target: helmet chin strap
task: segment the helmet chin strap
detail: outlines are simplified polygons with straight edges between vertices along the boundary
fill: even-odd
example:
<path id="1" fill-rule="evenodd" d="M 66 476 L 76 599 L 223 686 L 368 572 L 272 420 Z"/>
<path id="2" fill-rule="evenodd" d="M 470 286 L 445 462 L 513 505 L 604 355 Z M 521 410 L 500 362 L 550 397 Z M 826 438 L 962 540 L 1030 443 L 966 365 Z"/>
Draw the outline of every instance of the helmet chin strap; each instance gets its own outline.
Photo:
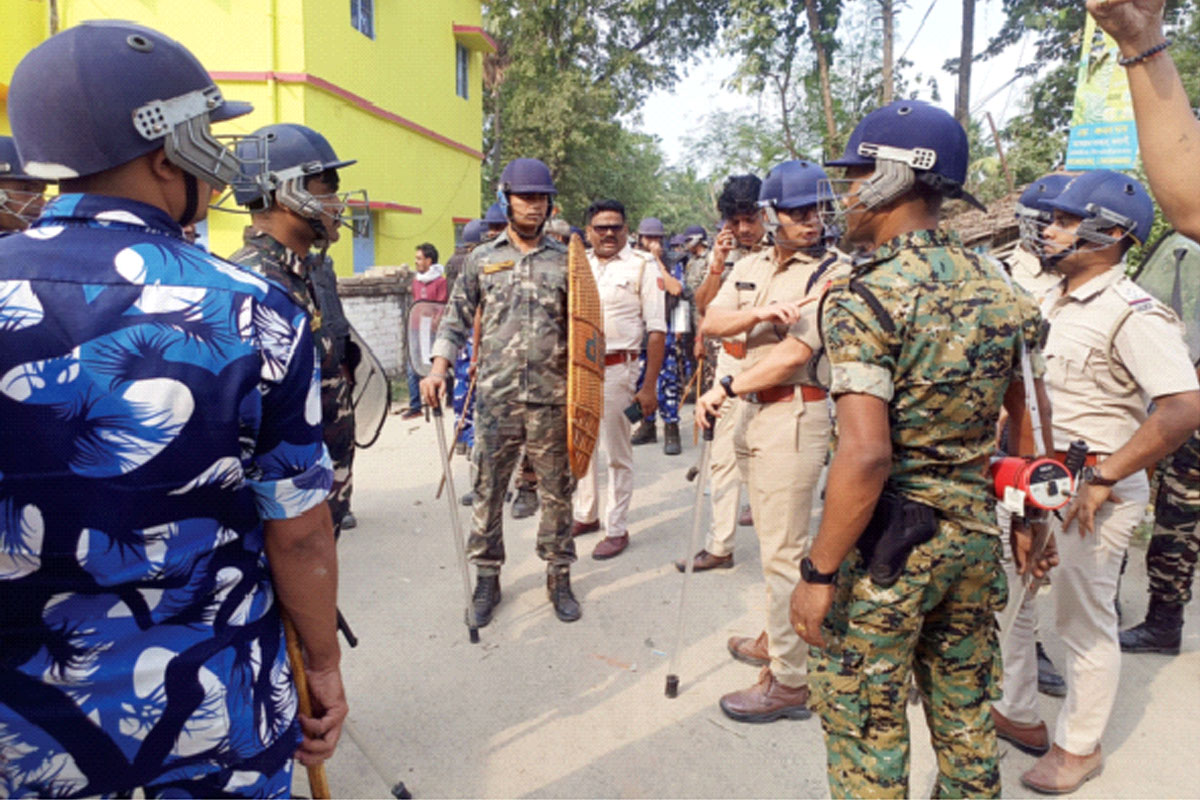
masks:
<path id="1" fill-rule="evenodd" d="M 514 231 L 521 240 L 527 242 L 533 242 L 540 238 L 550 217 L 545 217 L 532 234 L 527 234 L 517 227 L 513 214 L 512 207 L 504 193 L 500 191 L 499 195 L 502 199 L 502 205 L 509 223 L 509 228 Z"/>

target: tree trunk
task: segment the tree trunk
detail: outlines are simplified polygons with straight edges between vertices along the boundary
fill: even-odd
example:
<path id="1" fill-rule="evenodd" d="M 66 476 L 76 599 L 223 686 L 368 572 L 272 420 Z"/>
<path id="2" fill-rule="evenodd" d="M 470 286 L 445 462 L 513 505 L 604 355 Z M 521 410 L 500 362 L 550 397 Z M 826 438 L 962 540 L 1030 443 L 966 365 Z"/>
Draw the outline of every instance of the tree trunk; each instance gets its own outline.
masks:
<path id="1" fill-rule="evenodd" d="M 958 72 L 958 87 L 955 108 L 955 118 L 965 129 L 968 127 L 969 117 L 970 83 L 973 52 L 973 37 L 975 0 L 963 0 L 962 36 Z"/>
<path id="2" fill-rule="evenodd" d="M 893 69 L 894 56 L 893 52 L 894 34 L 894 0 L 881 0 L 881 7 L 883 26 L 883 52 L 882 75 L 881 104 L 885 105 L 893 101 L 894 85 Z"/>
<path id="3" fill-rule="evenodd" d="M 837 129 L 833 111 L 832 91 L 830 86 L 829 69 L 827 52 L 822 39 L 821 25 L 816 6 L 816 0 L 805 0 L 805 5 L 813 47 L 817 57 L 819 78 L 826 129 L 826 150 L 831 153 L 837 144 Z"/>

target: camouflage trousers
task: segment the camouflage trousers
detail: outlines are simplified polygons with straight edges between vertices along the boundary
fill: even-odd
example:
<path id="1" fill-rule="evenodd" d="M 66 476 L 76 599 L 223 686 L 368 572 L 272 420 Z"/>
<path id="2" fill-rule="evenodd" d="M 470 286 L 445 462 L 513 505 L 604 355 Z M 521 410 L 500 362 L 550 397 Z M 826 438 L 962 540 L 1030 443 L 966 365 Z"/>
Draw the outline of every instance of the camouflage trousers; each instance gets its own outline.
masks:
<path id="1" fill-rule="evenodd" d="M 1197 431 L 1176 451 L 1165 459 L 1161 466 L 1161 481 L 1155 506 L 1155 527 L 1149 546 L 1146 559 L 1150 596 L 1164 603 L 1189 603 L 1192 597 L 1192 584 L 1200 548 L 1200 431 Z"/>
<path id="2" fill-rule="evenodd" d="M 342 521 L 350 509 L 352 486 L 352 468 L 355 451 L 355 424 L 348 369 L 343 368 L 343 375 L 321 378 L 321 389 L 323 436 L 334 470 L 332 487 L 327 499 L 333 521 L 335 536 L 340 535 Z"/>
<path id="3" fill-rule="evenodd" d="M 467 544 L 468 557 L 482 575 L 497 574 L 505 560 L 502 526 L 503 512 L 507 489 L 523 446 L 537 479 L 541 513 L 537 535 L 536 553 L 550 566 L 565 569 L 576 560 L 574 541 L 571 536 L 571 496 L 576 484 L 567 459 L 566 406 L 515 402 L 491 405 L 482 396 L 476 406 L 475 425 L 475 444 L 472 455 L 476 470 L 471 532 Z"/>
<path id="4" fill-rule="evenodd" d="M 1001 792 L 997 742 L 989 708 L 1000 693 L 1001 665 L 994 612 L 1003 608 L 1007 593 L 998 537 L 965 529 L 943 519 L 934 538 L 914 549 L 898 582 L 886 589 L 873 583 L 857 550 L 853 550 L 840 569 L 833 607 L 823 626 L 827 649 L 810 648 L 808 667 L 812 707 L 820 713 L 825 734 L 832 797 L 904 797 L 909 795 L 910 742 L 906 708 L 911 674 L 914 670 L 939 767 L 935 797 L 996 797 Z"/>
<path id="5" fill-rule="evenodd" d="M 675 424 L 679 423 L 679 408 L 684 381 L 684 371 L 686 363 L 681 350 L 681 339 L 672 332 L 668 332 L 665 338 L 664 355 L 657 381 L 656 390 L 658 409 L 664 422 Z M 643 350 L 639 359 L 640 371 L 637 386 L 639 391 L 644 382 L 646 366 L 646 354 Z M 652 423 L 656 420 L 657 415 L 653 413 L 645 418 Z"/>

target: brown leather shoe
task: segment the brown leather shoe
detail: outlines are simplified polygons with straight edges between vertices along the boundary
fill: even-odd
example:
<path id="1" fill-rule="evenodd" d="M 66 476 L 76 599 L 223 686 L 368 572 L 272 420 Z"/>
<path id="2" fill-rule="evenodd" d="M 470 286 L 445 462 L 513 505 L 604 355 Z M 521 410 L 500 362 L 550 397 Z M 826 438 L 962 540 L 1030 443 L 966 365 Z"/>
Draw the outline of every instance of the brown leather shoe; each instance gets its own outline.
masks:
<path id="1" fill-rule="evenodd" d="M 627 547 L 629 543 L 629 538 L 628 534 L 623 534 L 619 536 L 607 536 L 599 542 L 593 551 L 592 558 L 598 560 L 604 560 L 612 558 L 622 553 Z"/>
<path id="2" fill-rule="evenodd" d="M 1033 724 L 1018 723 L 1007 718 L 993 707 L 991 713 L 995 726 L 997 736 L 1013 745 L 1018 749 L 1028 754 L 1039 756 L 1049 751 L 1050 743 L 1047 726 L 1043 720 Z"/>
<path id="3" fill-rule="evenodd" d="M 1103 759 L 1099 744 L 1091 755 L 1081 756 L 1071 754 L 1056 744 L 1036 762 L 1032 768 L 1020 776 L 1021 783 L 1028 788 L 1046 794 L 1059 794 L 1072 793 L 1078 789 L 1087 781 L 1101 774 L 1103 767 Z"/>
<path id="4" fill-rule="evenodd" d="M 600 530 L 600 524 L 599 519 L 591 522 L 586 522 L 573 521 L 571 531 L 571 536 L 573 537 L 596 532 Z"/>
<path id="5" fill-rule="evenodd" d="M 733 658 L 741 662 L 755 666 L 765 666 L 769 663 L 768 642 L 767 634 L 764 630 L 757 638 L 751 637 L 731 637 L 728 641 L 727 646 Z"/>
<path id="6" fill-rule="evenodd" d="M 807 719 L 812 713 L 806 704 L 809 697 L 808 686 L 793 688 L 782 685 L 774 677 L 769 667 L 763 667 L 757 683 L 747 689 L 727 694 L 721 698 L 719 705 L 727 716 L 737 721 L 757 723 L 770 722 L 781 718 L 798 719 Z"/>
<path id="7" fill-rule="evenodd" d="M 693 572 L 699 572 L 714 569 L 731 569 L 734 565 L 732 553 L 724 556 L 719 556 L 702 549 L 693 558 Z M 686 571 L 686 560 L 677 560 L 674 565 L 680 573 Z"/>

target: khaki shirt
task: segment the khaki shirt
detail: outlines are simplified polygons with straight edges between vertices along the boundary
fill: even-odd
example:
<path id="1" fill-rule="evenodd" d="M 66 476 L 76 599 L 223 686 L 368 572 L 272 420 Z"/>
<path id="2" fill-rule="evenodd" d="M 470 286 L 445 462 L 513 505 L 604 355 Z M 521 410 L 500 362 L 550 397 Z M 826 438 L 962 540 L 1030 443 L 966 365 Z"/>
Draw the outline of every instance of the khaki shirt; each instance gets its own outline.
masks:
<path id="1" fill-rule="evenodd" d="M 726 285 L 736 263 L 746 257 L 762 252 L 765 246 L 765 239 L 753 248 L 747 249 L 737 245 L 728 253 L 720 276 L 721 288 L 710 303 L 715 302 L 721 291 Z M 737 375 L 745 367 L 742 359 L 736 359 L 722 348 L 718 352 L 714 375 L 714 381 L 718 381 L 726 375 Z M 707 278 L 711 272 L 712 249 L 708 255 L 710 262 L 704 272 L 702 281 Z"/>
<path id="2" fill-rule="evenodd" d="M 1061 282 L 1063 277 L 1042 267 L 1037 257 L 1023 248 L 1018 247 L 1007 259 L 1014 281 L 1037 299 L 1041 298 L 1050 290 Z"/>
<path id="3" fill-rule="evenodd" d="M 803 299 L 810 294 L 817 296 L 835 272 L 843 276 L 849 273 L 849 264 L 835 252 L 828 252 L 817 258 L 801 253 L 795 253 L 782 265 L 778 264 L 775 250 L 772 246 L 751 254 L 738 261 L 709 307 L 726 310 L 738 310 Z M 789 327 L 769 322 L 759 323 L 746 332 L 725 340 L 745 342 L 747 355 L 738 366 L 745 369 L 763 359 L 771 349 L 789 335 L 795 335 L 816 351 L 821 346 L 817 331 L 816 302 L 802 308 L 803 317 L 796 325 Z M 796 370 L 783 384 L 817 383 L 811 376 L 807 364 Z"/>
<path id="4" fill-rule="evenodd" d="M 604 317 L 606 348 L 609 352 L 641 349 L 644 335 L 649 332 L 666 332 L 664 292 L 658 286 L 659 273 L 657 262 L 636 252 L 628 244 L 612 258 L 600 260 L 593 251 L 588 251 L 588 259 L 599 291 Z"/>
<path id="5" fill-rule="evenodd" d="M 1121 263 L 1065 295 L 1065 280 L 1043 298 L 1042 313 L 1051 324 L 1045 351 L 1047 366 L 1046 381 L 1051 397 L 1055 449 L 1066 450 L 1073 440 L 1082 438 L 1093 452 L 1111 454 L 1127 443 L 1147 417 L 1149 402 L 1154 398 L 1200 388 L 1184 342 L 1184 329 L 1176 314 L 1124 275 L 1125 264 Z"/>

